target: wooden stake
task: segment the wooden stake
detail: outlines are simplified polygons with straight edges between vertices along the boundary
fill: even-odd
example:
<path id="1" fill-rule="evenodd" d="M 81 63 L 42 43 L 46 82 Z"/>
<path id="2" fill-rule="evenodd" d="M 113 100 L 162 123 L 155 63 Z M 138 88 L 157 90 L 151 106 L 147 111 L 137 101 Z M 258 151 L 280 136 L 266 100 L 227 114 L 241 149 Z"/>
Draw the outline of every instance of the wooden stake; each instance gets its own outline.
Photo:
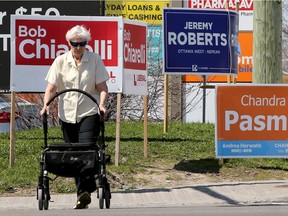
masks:
<path id="1" fill-rule="evenodd" d="M 168 76 L 166 73 L 164 76 L 164 123 L 163 132 L 164 134 L 167 133 L 168 129 L 168 119 L 167 121 L 168 115 Z"/>
<path id="2" fill-rule="evenodd" d="M 13 90 L 11 93 L 11 104 L 10 121 L 10 152 L 9 165 L 10 167 L 14 166 L 15 156 L 15 107 L 15 94 L 16 94 Z"/>
<path id="3" fill-rule="evenodd" d="M 116 134 L 115 151 L 115 166 L 119 166 L 120 156 L 120 130 L 121 114 L 121 93 L 118 93 L 117 96 L 117 108 L 116 125 Z"/>
<path id="4" fill-rule="evenodd" d="M 144 158 L 148 158 L 148 97 L 146 94 L 144 97 Z"/>

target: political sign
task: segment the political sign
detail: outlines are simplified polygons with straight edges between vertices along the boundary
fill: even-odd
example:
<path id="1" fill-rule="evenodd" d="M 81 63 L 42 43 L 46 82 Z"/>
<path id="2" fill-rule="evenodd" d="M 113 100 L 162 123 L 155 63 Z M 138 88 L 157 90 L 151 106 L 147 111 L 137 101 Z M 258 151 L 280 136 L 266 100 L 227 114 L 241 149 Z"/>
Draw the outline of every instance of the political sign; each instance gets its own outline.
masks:
<path id="1" fill-rule="evenodd" d="M 123 63 L 118 56 L 122 54 L 123 38 L 123 20 L 119 17 L 85 17 L 55 16 L 51 17 L 45 16 L 23 16 L 11 15 L 11 82 L 10 87 L 11 91 L 38 92 L 44 92 L 47 84 L 45 80 L 46 75 L 53 61 L 57 56 L 69 51 L 69 46 L 65 36 L 67 31 L 75 25 L 85 25 L 90 31 L 93 39 L 85 46 L 88 50 L 99 54 L 103 60 L 111 78 L 108 83 L 109 92 L 122 92 L 122 75 Z"/>
<path id="2" fill-rule="evenodd" d="M 237 74 L 238 40 L 238 13 L 234 11 L 199 9 L 171 9 L 165 8 L 163 11 L 163 22 L 164 64 L 163 69 L 164 73 L 197 74 L 228 74 L 233 75 Z"/>
<path id="3" fill-rule="evenodd" d="M 265 84 L 261 85 L 237 84 L 233 85 L 226 84 L 216 85 L 216 122 L 215 126 L 216 154 L 216 158 L 228 158 L 263 157 L 261 158 L 283 157 L 287 158 L 288 154 L 288 142 L 287 138 L 288 128 L 288 95 L 287 97 L 288 86 L 284 85 L 269 85 Z"/>
<path id="4" fill-rule="evenodd" d="M 163 52 L 162 33 L 162 26 L 153 26 L 149 25 L 151 26 L 147 26 L 147 63 L 148 73 L 152 73 L 153 74 L 161 72 L 160 70 L 159 72 L 159 64 L 163 63 L 162 62 L 163 56 Z"/>
<path id="5" fill-rule="evenodd" d="M 123 93 L 127 94 L 148 95 L 147 82 L 148 84 L 147 69 L 147 55 L 146 57 L 147 45 L 146 35 L 147 29 L 147 23 L 140 22 L 131 20 L 124 20 L 124 32 L 123 57 L 124 61 L 123 82 Z"/>

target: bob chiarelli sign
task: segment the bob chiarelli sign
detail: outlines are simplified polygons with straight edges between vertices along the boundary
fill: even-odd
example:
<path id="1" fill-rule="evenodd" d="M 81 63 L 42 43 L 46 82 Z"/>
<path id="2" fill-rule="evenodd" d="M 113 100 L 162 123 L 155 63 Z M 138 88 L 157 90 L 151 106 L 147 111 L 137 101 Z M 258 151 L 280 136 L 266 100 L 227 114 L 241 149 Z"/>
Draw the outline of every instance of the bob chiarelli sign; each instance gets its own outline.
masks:
<path id="1" fill-rule="evenodd" d="M 275 157 L 284 158 L 288 158 L 288 142 L 287 138 L 288 128 L 288 99 L 287 95 L 288 87 L 284 85 L 250 85 L 252 84 L 242 85 L 239 84 L 235 85 L 216 85 L 216 122 L 215 126 L 216 154 L 217 158 L 236 158 L 255 157 L 270 158 Z"/>
<path id="2" fill-rule="evenodd" d="M 238 13 L 233 11 L 197 9 L 165 9 L 163 11 L 164 16 L 163 25 L 164 57 L 164 73 L 207 74 L 237 74 L 238 68 L 237 60 L 238 54 Z"/>
<path id="3" fill-rule="evenodd" d="M 123 50 L 124 56 L 124 72 L 123 76 L 124 86 L 124 93 L 129 94 L 146 95 L 148 94 L 147 85 L 147 57 L 146 59 L 147 42 L 146 37 L 147 33 L 147 24 L 142 22 L 135 21 L 129 20 L 125 20 L 124 27 L 124 43 L 123 47 L 124 51 Z"/>
<path id="4" fill-rule="evenodd" d="M 46 75 L 51 65 L 56 57 L 68 51 L 69 47 L 65 37 L 67 31 L 74 26 L 79 24 L 84 25 L 90 30 L 92 37 L 92 41 L 85 47 L 90 51 L 98 53 L 102 58 L 106 67 L 110 74 L 120 79 L 122 75 L 121 71 L 122 65 L 118 60 L 118 53 L 122 46 L 122 42 L 121 31 L 119 35 L 120 18 L 90 17 L 72 17 L 66 16 L 62 17 L 36 16 L 11 16 L 11 72 L 10 87 L 11 91 L 39 92 L 43 92 L 47 84 L 45 80 Z M 114 91 L 114 89 L 122 89 L 122 81 L 114 80 L 114 83 L 109 82 L 109 90 Z"/>
<path id="5" fill-rule="evenodd" d="M 77 17 L 71 16 L 57 17 L 23 16 L 11 16 L 11 83 L 10 87 L 12 91 L 39 92 L 44 92 L 46 84 L 45 77 L 52 63 L 56 57 L 70 50 L 65 37 L 67 31 L 75 25 L 84 25 L 90 30 L 92 39 L 86 46 L 87 50 L 98 53 L 101 57 L 110 75 L 110 79 L 108 83 L 109 92 L 122 92 L 123 58 L 123 28 L 124 22 L 121 17 Z M 131 46 L 126 48 L 127 59 L 137 66 L 140 62 L 133 62 L 136 58 L 136 54 L 134 55 L 135 48 Z"/>

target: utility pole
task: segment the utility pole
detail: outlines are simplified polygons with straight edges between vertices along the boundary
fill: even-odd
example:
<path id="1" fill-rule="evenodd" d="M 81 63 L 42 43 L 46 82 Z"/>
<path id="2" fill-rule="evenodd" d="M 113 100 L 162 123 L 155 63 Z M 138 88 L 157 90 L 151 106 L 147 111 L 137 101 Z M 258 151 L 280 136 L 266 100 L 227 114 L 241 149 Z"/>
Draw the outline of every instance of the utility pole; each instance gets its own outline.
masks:
<path id="1" fill-rule="evenodd" d="M 252 82 L 260 84 L 273 84 L 282 83 L 282 0 L 262 0 L 260 1 L 254 1 L 253 33 L 253 65 Z"/>

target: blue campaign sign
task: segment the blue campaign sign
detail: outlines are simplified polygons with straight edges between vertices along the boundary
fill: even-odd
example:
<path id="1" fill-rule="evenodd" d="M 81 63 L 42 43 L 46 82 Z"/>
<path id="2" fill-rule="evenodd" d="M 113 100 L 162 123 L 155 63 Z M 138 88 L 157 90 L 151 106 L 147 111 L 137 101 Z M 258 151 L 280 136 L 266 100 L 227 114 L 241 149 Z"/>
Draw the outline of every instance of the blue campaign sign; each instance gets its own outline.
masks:
<path id="1" fill-rule="evenodd" d="M 238 21 L 239 17 L 237 11 L 198 9 L 165 8 L 163 11 L 163 36 L 164 50 L 163 54 L 164 60 L 164 73 L 202 74 L 237 74 L 238 68 Z"/>
<path id="2" fill-rule="evenodd" d="M 162 32 L 162 24 L 161 26 L 157 26 L 153 25 L 154 26 L 148 26 L 147 33 L 147 60 L 148 68 L 147 66 L 148 71 L 147 72 L 151 74 L 154 74 L 161 73 L 161 71 L 159 71 L 159 62 L 162 62 L 163 56 L 163 51 Z"/>

